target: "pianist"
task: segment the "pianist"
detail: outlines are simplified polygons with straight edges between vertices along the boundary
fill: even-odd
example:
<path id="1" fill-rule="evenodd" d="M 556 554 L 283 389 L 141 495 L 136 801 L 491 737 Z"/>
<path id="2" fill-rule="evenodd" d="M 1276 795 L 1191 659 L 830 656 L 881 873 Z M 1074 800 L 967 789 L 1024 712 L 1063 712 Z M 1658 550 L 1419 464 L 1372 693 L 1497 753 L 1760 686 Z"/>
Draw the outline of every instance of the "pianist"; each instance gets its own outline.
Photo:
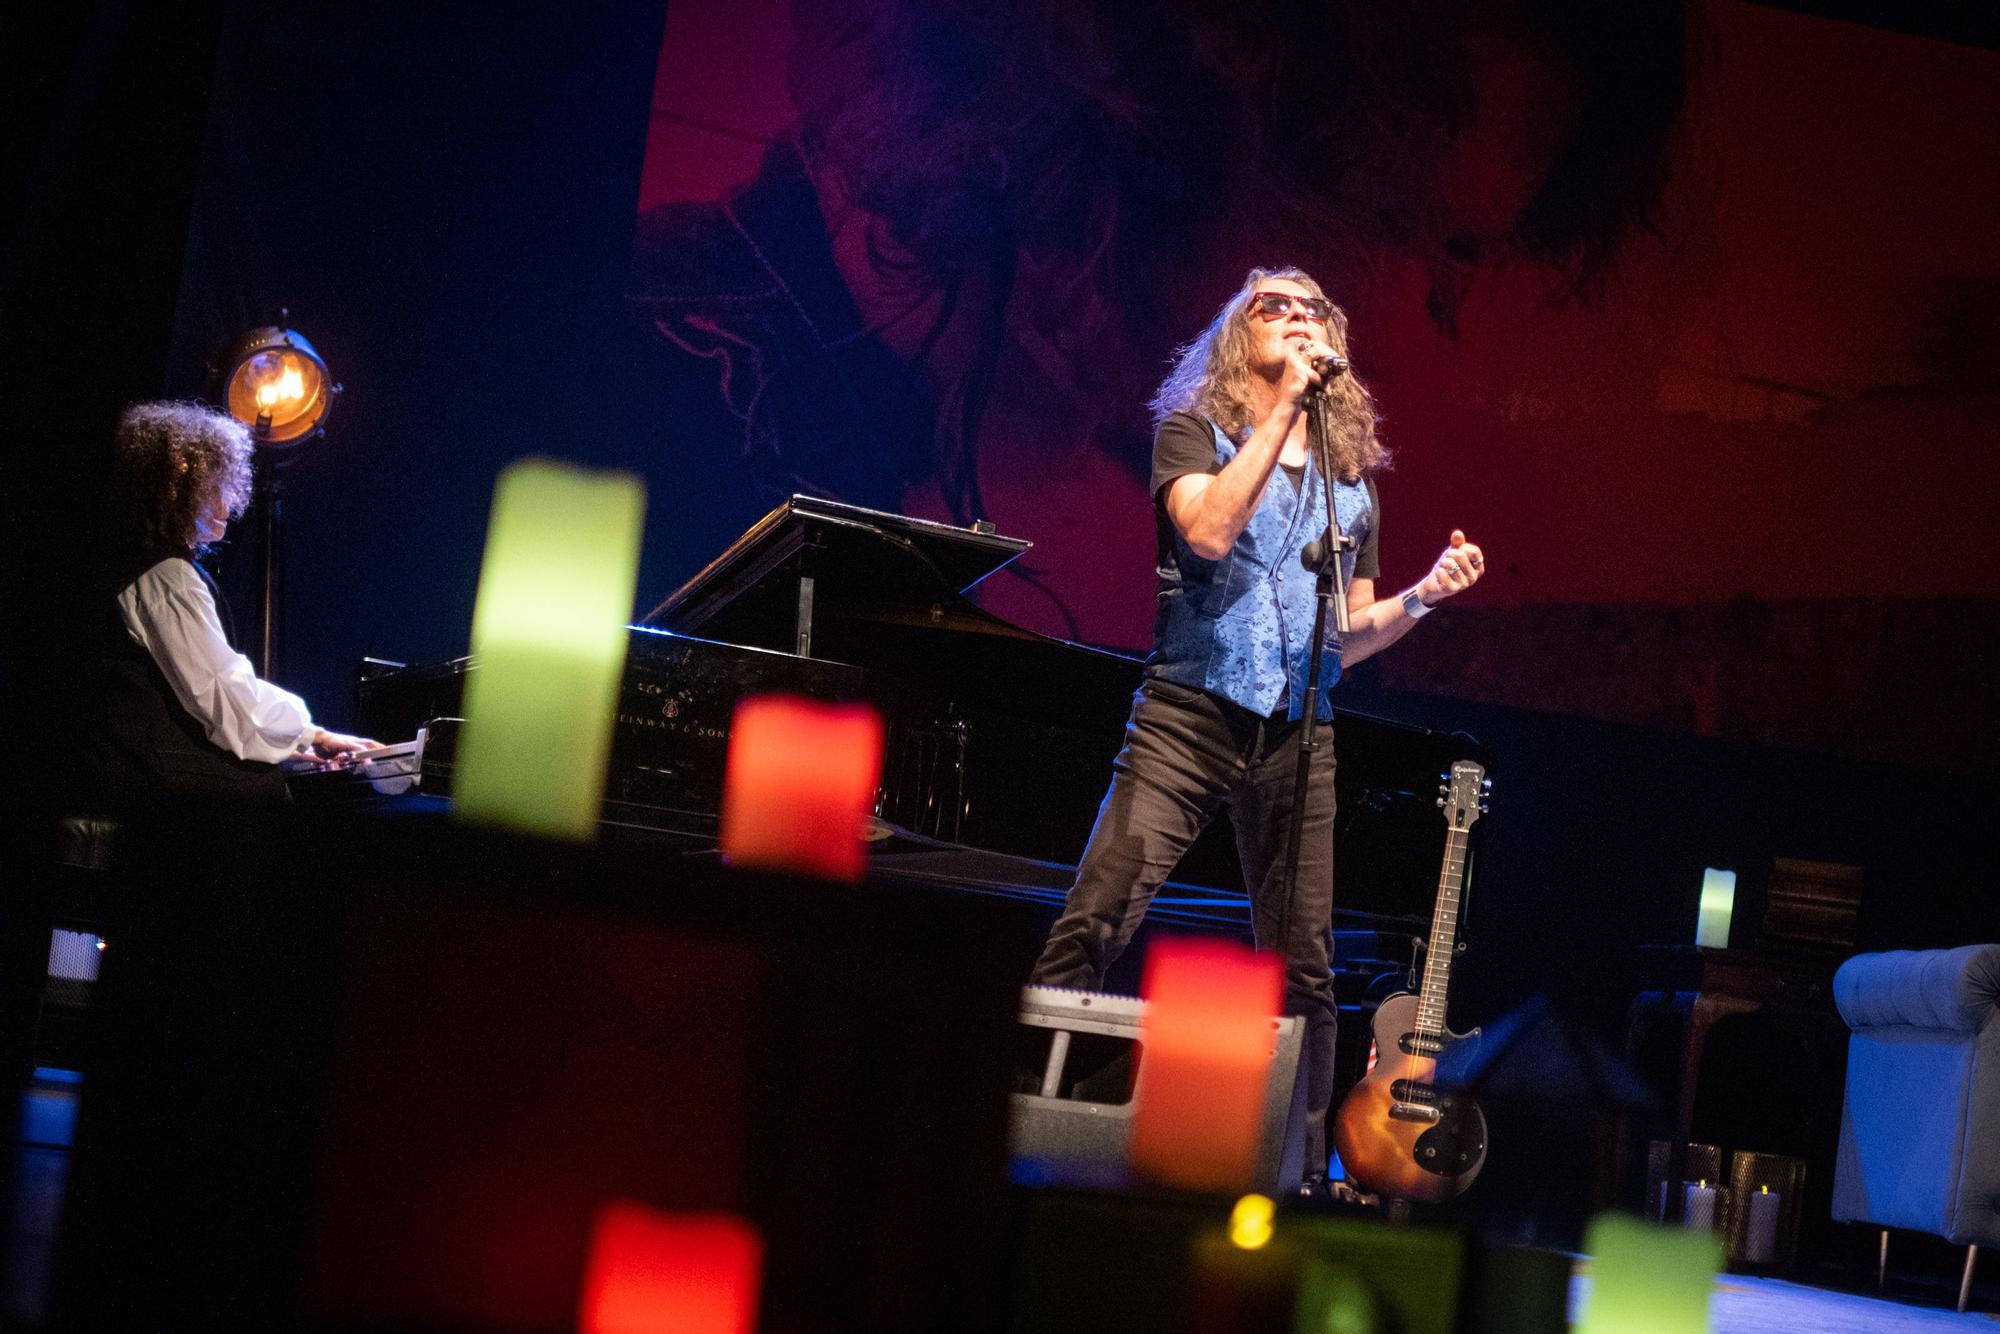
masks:
<path id="1" fill-rule="evenodd" d="M 1330 750 L 1313 766 L 1288 940 L 1276 942 L 1315 603 L 1315 577 L 1302 566 L 1301 551 L 1325 529 L 1325 489 L 1308 450 L 1306 396 L 1325 383 L 1339 528 L 1356 541 L 1344 557 L 1351 631 L 1340 641 L 1329 622 L 1316 717 L 1332 717 L 1325 691 L 1347 667 L 1398 640 L 1437 603 L 1473 585 L 1483 572 L 1484 555 L 1458 532 L 1417 584 L 1378 601 L 1378 503 L 1374 474 L 1386 463 L 1370 395 L 1353 375 L 1320 375 L 1314 360 L 1346 353 L 1345 318 L 1309 276 L 1295 269 L 1255 269 L 1200 336 L 1183 349 L 1151 405 L 1157 422 L 1152 469 L 1160 582 L 1154 641 L 1109 788 L 1065 906 L 1031 975 L 1036 984 L 1094 989 L 1131 939 L 1156 891 L 1219 808 L 1231 813 L 1258 943 L 1284 954 L 1286 1009 L 1306 1020 L 1301 1072 L 1308 1091 L 1307 1168 L 1309 1188 L 1326 1177 L 1326 1117 L 1333 1098 L 1335 1023 L 1330 948 L 1335 771 Z"/>
<path id="2" fill-rule="evenodd" d="M 226 635 L 212 583 L 195 561 L 243 511 L 249 499 L 252 445 L 247 429 L 232 418 L 197 404 L 156 401 L 126 410 L 117 427 L 100 567 L 86 615 L 89 711 L 75 777 L 78 795 L 96 809 L 115 810 L 148 795 L 199 795 L 282 801 L 287 796 L 278 762 L 295 759 L 339 762 L 376 744 L 320 728 L 302 699 L 260 679 Z"/>

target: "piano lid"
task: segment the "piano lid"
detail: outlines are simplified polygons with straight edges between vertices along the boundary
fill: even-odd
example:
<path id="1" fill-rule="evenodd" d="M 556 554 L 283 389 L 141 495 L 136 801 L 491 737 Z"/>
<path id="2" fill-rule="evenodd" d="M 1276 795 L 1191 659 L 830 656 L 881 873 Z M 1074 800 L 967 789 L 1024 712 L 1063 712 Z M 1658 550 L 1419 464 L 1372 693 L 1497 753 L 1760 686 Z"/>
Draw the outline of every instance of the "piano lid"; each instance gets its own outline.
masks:
<path id="1" fill-rule="evenodd" d="M 1026 540 L 878 511 L 804 495 L 795 495 L 761 519 L 710 564 L 663 600 L 640 623 L 742 643 L 773 643 L 772 627 L 789 622 L 796 613 L 800 577 L 813 579 L 812 599 L 823 606 L 921 605 L 955 598 L 1032 546 Z"/>

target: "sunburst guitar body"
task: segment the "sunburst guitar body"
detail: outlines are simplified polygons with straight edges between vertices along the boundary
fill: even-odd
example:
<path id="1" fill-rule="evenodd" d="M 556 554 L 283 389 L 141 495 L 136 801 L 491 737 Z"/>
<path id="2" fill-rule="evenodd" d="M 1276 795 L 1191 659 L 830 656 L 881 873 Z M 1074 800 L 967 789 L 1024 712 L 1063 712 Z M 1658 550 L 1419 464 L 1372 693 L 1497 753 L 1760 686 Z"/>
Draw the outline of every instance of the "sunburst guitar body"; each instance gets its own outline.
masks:
<path id="1" fill-rule="evenodd" d="M 1464 881 L 1467 833 L 1484 809 L 1483 797 L 1489 787 L 1480 764 L 1459 760 L 1448 775 L 1439 800 L 1447 815 L 1448 835 L 1420 993 L 1391 995 L 1377 1010 L 1372 1030 L 1377 1056 L 1367 1076 L 1352 1089 L 1336 1113 L 1332 1136 L 1349 1179 L 1365 1189 L 1398 1200 L 1437 1202 L 1453 1198 L 1472 1184 L 1484 1163 L 1488 1138 L 1484 1116 L 1473 1099 L 1433 1083 L 1438 1057 L 1448 1046 L 1478 1042 L 1479 1032 L 1451 1033 L 1443 1022 Z"/>

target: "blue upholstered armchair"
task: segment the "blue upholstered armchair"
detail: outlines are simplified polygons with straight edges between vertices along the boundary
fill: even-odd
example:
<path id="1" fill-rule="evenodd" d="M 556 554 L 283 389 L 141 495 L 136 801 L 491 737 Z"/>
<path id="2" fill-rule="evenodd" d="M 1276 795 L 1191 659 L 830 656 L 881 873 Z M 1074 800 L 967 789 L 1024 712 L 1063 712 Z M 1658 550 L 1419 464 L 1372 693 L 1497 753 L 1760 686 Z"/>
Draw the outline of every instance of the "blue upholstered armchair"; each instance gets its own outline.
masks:
<path id="1" fill-rule="evenodd" d="M 1884 1263 L 1889 1228 L 1926 1231 L 1968 1248 L 1957 1309 L 1964 1311 L 1979 1246 L 2000 1246 L 2000 944 L 1934 951 L 1867 954 L 1848 959 L 1834 976 L 1834 1000 L 1851 1033 L 1832 1208 L 1835 1220 L 1871 1223 L 1881 1228 Z"/>

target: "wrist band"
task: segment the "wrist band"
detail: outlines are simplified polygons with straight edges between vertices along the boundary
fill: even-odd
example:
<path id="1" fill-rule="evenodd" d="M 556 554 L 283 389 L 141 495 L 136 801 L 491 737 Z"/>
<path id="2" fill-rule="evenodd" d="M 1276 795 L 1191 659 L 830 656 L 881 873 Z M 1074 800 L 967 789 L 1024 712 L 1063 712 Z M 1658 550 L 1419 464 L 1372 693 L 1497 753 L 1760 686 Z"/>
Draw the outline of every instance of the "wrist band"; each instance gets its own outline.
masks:
<path id="1" fill-rule="evenodd" d="M 1402 605 L 1406 615 L 1412 620 L 1417 620 L 1428 614 L 1434 608 L 1423 603 L 1415 586 L 1402 593 L 1401 597 Z"/>

